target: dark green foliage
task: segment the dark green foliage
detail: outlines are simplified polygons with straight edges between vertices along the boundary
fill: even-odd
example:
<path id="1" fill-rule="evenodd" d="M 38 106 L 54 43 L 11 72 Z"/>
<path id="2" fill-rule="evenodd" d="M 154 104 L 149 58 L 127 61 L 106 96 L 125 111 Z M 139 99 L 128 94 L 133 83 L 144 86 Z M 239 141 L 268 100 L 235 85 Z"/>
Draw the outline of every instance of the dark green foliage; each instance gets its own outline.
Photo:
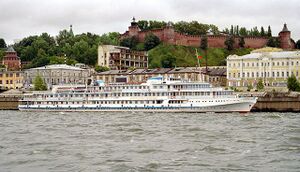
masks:
<path id="1" fill-rule="evenodd" d="M 172 68 L 176 66 L 176 58 L 174 57 L 169 53 L 164 55 L 163 56 L 161 63 L 161 66 L 164 68 Z"/>
<path id="2" fill-rule="evenodd" d="M 287 81 L 287 86 L 290 92 L 291 91 L 300 91 L 300 85 L 299 80 L 298 82 L 295 76 L 296 75 L 293 75 L 289 77 Z"/>
<path id="3" fill-rule="evenodd" d="M 7 47 L 5 40 L 2 38 L 0 38 L 0 49 L 3 49 Z"/>
<path id="4" fill-rule="evenodd" d="M 144 47 L 146 51 L 147 49 L 147 51 L 155 47 L 160 44 L 160 39 L 155 35 L 151 33 L 149 34 L 147 34 L 144 41 Z"/>
<path id="5" fill-rule="evenodd" d="M 245 44 L 244 37 L 240 37 L 239 40 L 239 47 L 244 48 Z"/>
<path id="6" fill-rule="evenodd" d="M 278 38 L 270 37 L 267 43 L 267 46 L 272 47 L 280 47 L 280 40 Z"/>
<path id="7" fill-rule="evenodd" d="M 252 28 L 249 30 L 248 30 L 244 27 L 239 27 L 237 24 L 236 26 L 232 25 L 231 26 L 230 30 L 227 28 L 226 27 L 223 31 L 224 33 L 236 36 L 242 36 L 244 37 L 249 36 L 253 36 L 257 37 L 259 36 L 264 37 L 266 36 L 271 37 L 267 35 L 271 35 L 271 29 L 270 25 L 269 28 L 267 29 L 269 29 L 267 33 L 265 31 L 263 27 L 261 27 L 260 32 L 256 26 Z"/>
<path id="8" fill-rule="evenodd" d="M 96 65 L 95 67 L 95 71 L 98 72 L 102 72 L 110 70 L 108 67 L 104 66 L 100 66 Z"/>
<path id="9" fill-rule="evenodd" d="M 71 58 L 58 56 L 51 56 L 50 58 L 49 56 L 50 63 L 49 61 L 50 66 L 52 64 L 61 64 L 74 65 L 79 62 L 75 61 L 77 60 Z"/>
<path id="10" fill-rule="evenodd" d="M 298 40 L 295 45 L 297 49 L 300 49 L 300 40 Z"/>
<path id="11" fill-rule="evenodd" d="M 126 47 L 130 47 L 128 48 L 133 49 L 135 50 L 138 43 L 138 39 L 134 36 L 126 38 L 125 38 L 120 41 L 120 45 Z"/>
<path id="12" fill-rule="evenodd" d="M 271 28 L 272 27 L 268 26 L 267 36 L 270 37 L 272 37 L 272 33 Z"/>
<path id="13" fill-rule="evenodd" d="M 205 34 L 204 37 L 203 35 L 201 39 L 200 48 L 203 50 L 207 50 L 208 46 L 208 42 L 207 37 Z"/>
<path id="14" fill-rule="evenodd" d="M 33 85 L 34 83 L 34 90 L 36 91 L 40 91 L 47 90 L 47 87 L 40 75 L 37 75 L 34 80 Z"/>
<path id="15" fill-rule="evenodd" d="M 100 40 L 95 42 L 97 42 L 101 43 L 99 44 L 108 45 L 118 45 L 121 43 L 119 42 L 120 34 L 117 32 L 109 32 L 111 33 L 101 35 L 99 38 L 95 38 L 95 39 L 99 39 Z"/>
<path id="16" fill-rule="evenodd" d="M 5 52 L 4 51 L 0 49 L 0 62 L 2 60 L 5 54 Z"/>
<path id="17" fill-rule="evenodd" d="M 14 47 L 22 61 L 31 61 L 30 65 L 26 66 L 26 68 L 32 67 L 36 67 L 49 64 L 59 64 L 64 63 L 69 64 L 73 64 L 77 62 L 84 63 L 90 65 L 95 65 L 97 60 L 97 49 L 99 44 L 106 44 L 119 45 L 119 40 L 120 34 L 115 32 L 104 34 L 100 36 L 95 34 L 89 33 L 83 33 L 78 35 L 74 35 L 72 30 L 68 31 L 62 29 L 56 37 L 56 41 L 53 37 L 46 33 L 44 33 L 38 36 L 30 36 L 22 40 L 18 43 L 14 45 Z M 66 58 L 65 60 L 61 60 L 61 58 Z"/>
<path id="18" fill-rule="evenodd" d="M 230 37 L 227 37 L 224 43 L 226 46 L 227 50 L 231 51 L 232 50 L 234 49 L 234 45 L 235 41 L 233 36 L 228 36 Z"/>
<path id="19" fill-rule="evenodd" d="M 241 27 L 239 31 L 239 35 L 245 37 L 243 36 L 248 36 L 248 32 L 246 28 L 245 27 Z"/>
<path id="20" fill-rule="evenodd" d="M 264 27 L 261 27 L 260 36 L 262 37 L 266 36 L 264 29 Z"/>
<path id="21" fill-rule="evenodd" d="M 259 90 L 260 91 L 264 89 L 264 84 L 261 78 L 260 78 L 257 84 L 257 90 Z"/>

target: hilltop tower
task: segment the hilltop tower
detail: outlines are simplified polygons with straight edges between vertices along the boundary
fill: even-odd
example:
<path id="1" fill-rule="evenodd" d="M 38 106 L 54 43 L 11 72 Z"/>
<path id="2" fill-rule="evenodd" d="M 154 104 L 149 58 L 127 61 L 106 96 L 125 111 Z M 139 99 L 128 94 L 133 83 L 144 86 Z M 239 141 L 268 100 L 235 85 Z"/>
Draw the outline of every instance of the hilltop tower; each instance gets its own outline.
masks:
<path id="1" fill-rule="evenodd" d="M 135 21 L 135 17 L 133 17 L 131 24 L 131 26 L 129 26 L 129 30 L 127 31 L 129 31 L 129 35 L 130 37 L 134 36 L 138 36 L 138 34 L 140 30 L 140 29 L 137 22 Z"/>
<path id="2" fill-rule="evenodd" d="M 291 32 L 288 30 L 287 25 L 286 23 L 285 23 L 283 28 L 281 32 L 279 32 L 280 47 L 283 49 L 292 49 L 293 47 L 293 45 L 291 41 Z"/>

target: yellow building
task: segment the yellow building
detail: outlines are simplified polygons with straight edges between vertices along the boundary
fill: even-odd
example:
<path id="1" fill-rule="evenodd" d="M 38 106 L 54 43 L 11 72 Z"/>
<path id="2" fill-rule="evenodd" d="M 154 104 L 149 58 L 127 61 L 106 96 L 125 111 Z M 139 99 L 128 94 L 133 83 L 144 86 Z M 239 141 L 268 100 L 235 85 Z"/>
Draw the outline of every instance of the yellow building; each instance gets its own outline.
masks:
<path id="1" fill-rule="evenodd" d="M 264 85 L 268 87 L 286 87 L 287 83 L 287 78 L 294 74 L 299 81 L 300 75 L 300 51 L 283 51 L 279 49 L 265 48 L 263 49 L 254 51 L 249 54 L 243 56 L 231 55 L 227 57 L 227 80 L 228 86 L 239 87 L 245 87 L 251 85 L 255 87 L 259 80 L 262 79 Z"/>
<path id="2" fill-rule="evenodd" d="M 1 71 L 0 74 L 0 88 L 5 90 L 10 89 L 18 89 L 23 87 L 23 73 L 20 71 Z"/>

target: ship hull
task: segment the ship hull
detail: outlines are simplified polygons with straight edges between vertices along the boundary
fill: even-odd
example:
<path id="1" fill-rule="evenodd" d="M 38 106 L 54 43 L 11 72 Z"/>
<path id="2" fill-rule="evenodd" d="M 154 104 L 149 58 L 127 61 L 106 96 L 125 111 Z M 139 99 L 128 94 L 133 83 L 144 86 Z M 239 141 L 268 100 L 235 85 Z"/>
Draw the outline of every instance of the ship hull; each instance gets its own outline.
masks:
<path id="1" fill-rule="evenodd" d="M 32 105 L 34 106 L 19 105 L 19 110 L 24 111 L 70 111 L 68 112 L 77 111 L 88 111 L 111 112 L 123 112 L 127 111 L 146 112 L 205 112 L 244 112 L 249 112 L 256 102 L 256 99 L 250 99 L 252 100 L 243 101 L 235 103 L 226 104 L 210 105 L 189 104 L 175 105 L 109 105 L 81 105 L 73 106 L 75 105 L 65 106 L 42 106 Z"/>

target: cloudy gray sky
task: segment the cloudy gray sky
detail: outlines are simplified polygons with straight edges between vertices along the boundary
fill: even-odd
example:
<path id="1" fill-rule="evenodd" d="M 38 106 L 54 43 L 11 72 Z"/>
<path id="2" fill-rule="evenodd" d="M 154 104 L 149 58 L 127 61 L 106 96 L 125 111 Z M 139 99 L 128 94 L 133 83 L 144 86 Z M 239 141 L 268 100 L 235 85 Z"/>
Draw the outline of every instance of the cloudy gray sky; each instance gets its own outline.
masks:
<path id="1" fill-rule="evenodd" d="M 40 34 L 46 32 L 52 35 L 57 35 L 60 30 L 67 28 L 72 24 L 74 33 L 90 32 L 98 34 L 115 31 L 123 33 L 127 28 L 132 17 L 135 16 L 137 20 L 141 19 L 150 20 L 179 21 L 183 20 L 188 21 L 196 20 L 203 23 L 218 25 L 221 31 L 225 27 L 230 27 L 231 24 L 242 26 L 249 28 L 256 26 L 272 26 L 273 35 L 277 35 L 282 28 L 285 21 L 288 25 L 288 29 L 292 31 L 292 38 L 296 40 L 300 39 L 300 11 L 300 4 L 299 0 L 201 0 L 0 0 L 0 37 L 4 38 L 8 43 L 13 43 L 13 40 L 23 38 L 30 35 Z"/>

